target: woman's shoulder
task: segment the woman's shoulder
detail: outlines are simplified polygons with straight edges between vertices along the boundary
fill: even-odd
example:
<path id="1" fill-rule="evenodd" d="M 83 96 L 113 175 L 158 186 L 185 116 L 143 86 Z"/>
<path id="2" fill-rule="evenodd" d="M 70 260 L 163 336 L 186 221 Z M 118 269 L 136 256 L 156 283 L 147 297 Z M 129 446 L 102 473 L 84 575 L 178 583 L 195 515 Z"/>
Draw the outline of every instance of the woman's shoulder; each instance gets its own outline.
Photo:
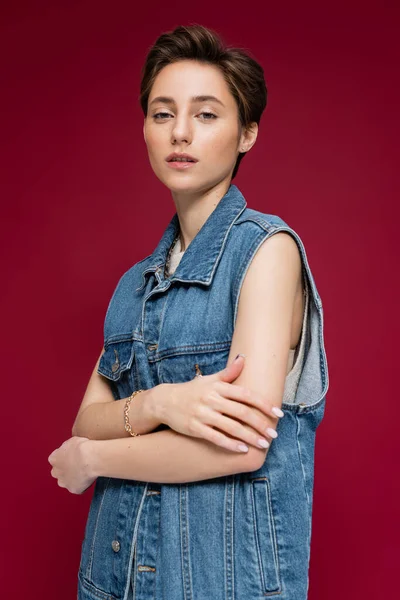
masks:
<path id="1" fill-rule="evenodd" d="M 235 236 L 237 240 L 237 245 L 240 249 L 244 248 L 245 252 L 241 252 L 249 262 L 260 244 L 266 239 L 280 232 L 285 232 L 291 236 L 297 245 L 298 249 L 304 269 L 309 278 L 316 302 L 318 306 L 322 305 L 321 299 L 317 289 L 309 261 L 307 252 L 303 238 L 296 229 L 291 226 L 281 217 L 277 215 L 266 213 L 250 208 L 246 207 L 235 222 L 237 235 Z"/>
<path id="2" fill-rule="evenodd" d="M 246 207 L 235 222 L 237 235 L 237 239 L 241 238 L 247 244 L 257 243 L 261 240 L 272 236 L 280 232 L 289 234 L 295 241 L 301 254 L 305 257 L 305 246 L 302 237 L 297 230 L 279 215 L 267 213 L 251 208 Z"/>

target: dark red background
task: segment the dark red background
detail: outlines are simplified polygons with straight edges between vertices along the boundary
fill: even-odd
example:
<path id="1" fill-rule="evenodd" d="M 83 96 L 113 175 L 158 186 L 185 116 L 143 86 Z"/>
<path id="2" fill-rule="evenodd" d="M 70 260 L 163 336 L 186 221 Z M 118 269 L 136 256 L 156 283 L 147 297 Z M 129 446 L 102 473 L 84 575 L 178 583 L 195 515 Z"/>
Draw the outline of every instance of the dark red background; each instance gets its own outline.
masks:
<path id="1" fill-rule="evenodd" d="M 71 426 L 102 344 L 103 321 L 109 298 L 122 272 L 153 250 L 174 210 L 173 199 L 151 171 L 142 134 L 143 117 L 138 102 L 140 71 L 147 50 L 159 34 L 180 24 L 199 23 L 217 29 L 228 43 L 248 48 L 264 67 L 270 97 L 256 145 L 242 163 L 236 182 L 252 208 L 282 216 L 302 237 L 324 306 L 326 343 L 330 380 L 325 417 L 317 433 L 314 506 L 309 599 L 316 600 L 393 597 L 398 586 L 399 534 L 398 398 L 393 386 L 398 355 L 399 192 L 394 172 L 398 137 L 398 14 L 378 3 L 262 2 L 245 5 L 206 3 L 194 10 L 189 3 L 146 4 L 88 2 L 39 2 L 2 4 L 0 33 L 2 126 L 1 192 L 2 302 L 2 522 L 1 597 L 9 599 L 71 600 L 76 597 L 76 580 L 82 539 L 92 488 L 80 497 L 58 487 L 46 457 L 71 435 Z"/>

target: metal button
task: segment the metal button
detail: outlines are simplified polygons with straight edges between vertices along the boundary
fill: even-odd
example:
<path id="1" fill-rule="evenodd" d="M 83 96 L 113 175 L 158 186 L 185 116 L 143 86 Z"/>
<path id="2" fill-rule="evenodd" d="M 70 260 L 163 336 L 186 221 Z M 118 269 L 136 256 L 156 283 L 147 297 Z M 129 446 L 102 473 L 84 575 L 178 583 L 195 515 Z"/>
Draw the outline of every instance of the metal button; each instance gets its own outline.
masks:
<path id="1" fill-rule="evenodd" d="M 156 572 L 156 568 L 151 566 L 145 565 L 138 565 L 138 571 L 144 572 L 147 571 Z"/>
<path id="2" fill-rule="evenodd" d="M 120 365 L 118 353 L 116 349 L 114 348 L 115 357 L 115 361 L 112 366 L 111 369 L 113 373 L 114 373 L 118 370 Z"/>
<path id="3" fill-rule="evenodd" d="M 112 549 L 116 552 L 118 552 L 119 551 L 121 546 L 120 547 L 120 542 L 117 540 L 113 540 L 111 546 L 112 544 Z"/>

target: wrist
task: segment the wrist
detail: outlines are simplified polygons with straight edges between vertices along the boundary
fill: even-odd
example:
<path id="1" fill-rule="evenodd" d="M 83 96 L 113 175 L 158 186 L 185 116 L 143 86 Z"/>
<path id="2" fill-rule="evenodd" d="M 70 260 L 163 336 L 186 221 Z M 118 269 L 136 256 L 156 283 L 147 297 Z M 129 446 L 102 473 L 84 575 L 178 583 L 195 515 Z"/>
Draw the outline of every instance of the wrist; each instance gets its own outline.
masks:
<path id="1" fill-rule="evenodd" d="M 94 479 L 101 476 L 100 470 L 99 451 L 102 440 L 91 440 L 89 439 L 83 443 L 81 447 L 83 456 L 83 460 L 87 470 L 87 474 L 89 477 Z"/>
<path id="2" fill-rule="evenodd" d="M 144 405 L 147 409 L 149 418 L 157 422 L 157 424 L 164 423 L 165 413 L 165 403 L 166 394 L 168 394 L 168 389 L 169 384 L 161 383 L 146 391 L 145 393 L 148 394 L 148 398 Z"/>

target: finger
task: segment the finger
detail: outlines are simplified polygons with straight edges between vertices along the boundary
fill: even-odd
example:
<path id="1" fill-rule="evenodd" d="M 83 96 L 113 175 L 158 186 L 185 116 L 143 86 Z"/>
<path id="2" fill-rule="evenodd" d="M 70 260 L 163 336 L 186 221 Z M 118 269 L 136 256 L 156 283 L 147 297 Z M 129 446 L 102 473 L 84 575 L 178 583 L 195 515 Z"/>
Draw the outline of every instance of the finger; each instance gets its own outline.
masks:
<path id="1" fill-rule="evenodd" d="M 268 428 L 275 429 L 273 419 L 266 419 L 264 414 L 254 407 L 241 403 L 243 402 L 236 401 L 222 397 L 217 392 L 212 395 L 210 395 L 208 399 L 209 407 L 221 415 L 224 414 L 234 418 L 236 421 L 240 421 L 251 427 L 254 432 L 253 441 L 245 440 L 254 445 L 255 442 L 258 446 L 259 435 L 263 436 L 276 437 L 267 430 Z M 254 441 L 257 436 L 257 442 Z M 236 433 L 234 437 L 238 437 Z"/>
<path id="2" fill-rule="evenodd" d="M 230 399 L 239 401 L 248 405 L 253 406 L 272 419 L 276 422 L 280 417 L 275 414 L 272 410 L 273 408 L 264 396 L 244 386 L 228 383 L 220 380 L 216 385 L 216 389 L 221 396 Z"/>
<path id="3" fill-rule="evenodd" d="M 211 418 L 211 424 L 219 429 L 235 438 L 241 442 L 246 444 L 250 444 L 258 448 L 268 448 L 270 445 L 270 441 L 265 438 L 265 434 L 261 435 L 253 429 L 240 422 L 225 416 L 217 412 L 213 412 Z"/>
<path id="4" fill-rule="evenodd" d="M 215 374 L 215 379 L 229 382 L 235 380 L 238 376 L 243 368 L 245 361 L 245 355 L 240 354 L 222 370 Z"/>
<path id="5" fill-rule="evenodd" d="M 203 424 L 197 422 L 195 437 L 199 437 L 204 439 L 220 447 L 230 451 L 239 452 L 243 453 L 240 440 L 235 440 L 230 438 L 219 431 Z"/>

